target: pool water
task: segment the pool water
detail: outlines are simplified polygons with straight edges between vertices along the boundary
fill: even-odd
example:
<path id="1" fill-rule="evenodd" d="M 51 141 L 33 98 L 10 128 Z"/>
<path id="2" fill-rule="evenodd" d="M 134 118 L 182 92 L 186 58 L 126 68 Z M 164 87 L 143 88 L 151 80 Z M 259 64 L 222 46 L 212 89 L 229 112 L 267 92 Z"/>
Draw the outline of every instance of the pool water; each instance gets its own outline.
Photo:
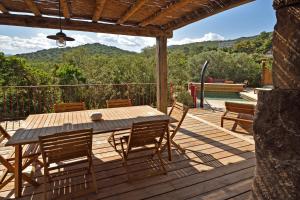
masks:
<path id="1" fill-rule="evenodd" d="M 239 93 L 229 93 L 223 92 L 225 93 L 215 92 L 205 92 L 204 95 L 207 100 L 215 100 L 232 101 L 248 101 L 244 99 L 242 98 L 241 98 Z"/>

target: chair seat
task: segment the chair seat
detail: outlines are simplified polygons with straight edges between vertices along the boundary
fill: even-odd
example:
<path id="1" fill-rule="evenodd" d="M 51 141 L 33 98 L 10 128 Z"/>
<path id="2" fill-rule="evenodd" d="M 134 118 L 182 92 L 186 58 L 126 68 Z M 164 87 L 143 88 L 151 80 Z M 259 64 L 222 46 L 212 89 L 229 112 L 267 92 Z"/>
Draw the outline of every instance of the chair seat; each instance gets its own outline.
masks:
<path id="1" fill-rule="evenodd" d="M 143 144 L 147 145 L 150 144 L 155 144 L 159 142 L 154 138 L 155 139 L 151 138 L 148 139 L 144 138 L 142 139 L 138 139 L 143 142 Z M 123 138 L 126 143 L 127 145 L 129 141 L 129 136 L 123 136 Z M 137 143 L 139 143 L 138 140 Z"/>

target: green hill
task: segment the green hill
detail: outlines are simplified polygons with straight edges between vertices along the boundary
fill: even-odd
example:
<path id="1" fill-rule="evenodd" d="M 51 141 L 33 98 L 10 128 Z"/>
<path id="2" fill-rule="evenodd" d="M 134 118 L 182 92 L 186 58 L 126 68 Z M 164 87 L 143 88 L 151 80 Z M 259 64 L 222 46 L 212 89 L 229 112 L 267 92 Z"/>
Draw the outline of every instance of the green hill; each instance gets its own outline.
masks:
<path id="1" fill-rule="evenodd" d="M 272 33 L 263 32 L 259 35 L 250 37 L 243 37 L 232 40 L 216 41 L 209 41 L 192 43 L 181 45 L 175 45 L 169 46 L 169 52 L 176 51 L 182 52 L 187 55 L 195 55 L 206 51 L 220 49 L 224 49 L 233 52 L 258 53 L 264 54 L 271 49 L 271 45 Z M 92 44 L 87 44 L 75 47 L 58 48 L 54 48 L 45 50 L 41 50 L 36 52 L 16 55 L 16 56 L 26 58 L 29 62 L 34 63 L 46 62 L 55 63 L 59 63 L 63 60 L 63 56 L 67 53 L 68 54 L 77 51 L 84 54 L 92 56 L 97 55 L 109 55 L 113 56 L 124 55 L 134 55 L 139 53 L 137 53 L 120 49 L 116 47 L 104 45 L 97 43 Z M 154 56 L 155 47 L 148 47 L 144 49 L 144 53 L 147 51 Z"/>
<path id="2" fill-rule="evenodd" d="M 81 51 L 85 53 L 85 54 L 94 55 L 98 54 L 111 55 L 116 55 L 123 54 L 121 55 L 128 54 L 137 54 L 134 52 L 132 52 L 120 49 L 116 47 L 104 45 L 99 43 L 96 43 L 92 44 L 87 44 L 75 47 L 57 48 L 42 50 L 36 52 L 23 54 L 17 54 L 16 56 L 25 58 L 33 62 L 51 62 L 58 63 L 62 60 L 64 53 L 68 53 L 74 51 Z"/>
<path id="3" fill-rule="evenodd" d="M 204 51 L 218 49 L 218 48 L 225 49 L 230 49 L 233 51 L 237 52 L 256 53 L 260 50 L 260 53 L 264 53 L 268 52 L 271 48 L 271 46 L 272 32 L 266 33 L 268 32 L 263 32 L 259 35 L 258 35 L 250 37 L 241 37 L 233 40 L 213 41 L 208 41 L 192 43 L 181 45 L 173 45 L 168 48 L 172 51 L 181 51 L 185 53 L 186 54 L 190 54 L 194 55 L 200 53 Z"/>

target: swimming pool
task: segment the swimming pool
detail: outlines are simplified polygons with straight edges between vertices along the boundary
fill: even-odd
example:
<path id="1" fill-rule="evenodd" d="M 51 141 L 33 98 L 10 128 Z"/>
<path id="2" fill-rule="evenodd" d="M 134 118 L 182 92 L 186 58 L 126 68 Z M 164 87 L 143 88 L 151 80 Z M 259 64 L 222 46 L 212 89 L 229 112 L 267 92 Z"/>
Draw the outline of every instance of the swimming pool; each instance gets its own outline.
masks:
<path id="1" fill-rule="evenodd" d="M 225 92 L 205 92 L 204 95 L 206 99 L 211 100 L 215 100 L 232 101 L 248 101 L 242 98 L 241 97 L 239 93 Z"/>

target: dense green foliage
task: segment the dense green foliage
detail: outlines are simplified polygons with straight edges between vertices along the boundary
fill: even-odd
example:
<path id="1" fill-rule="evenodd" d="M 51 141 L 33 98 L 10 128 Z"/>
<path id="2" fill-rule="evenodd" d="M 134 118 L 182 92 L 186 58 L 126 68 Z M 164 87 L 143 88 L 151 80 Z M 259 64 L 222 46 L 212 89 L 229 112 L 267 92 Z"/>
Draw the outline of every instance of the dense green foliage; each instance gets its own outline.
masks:
<path id="1" fill-rule="evenodd" d="M 146 104 L 155 105 L 155 84 L 90 85 L 86 84 L 111 84 L 134 83 L 155 83 L 155 47 L 147 47 L 140 53 L 135 53 L 99 44 L 88 44 L 82 46 L 71 48 L 43 50 L 33 53 L 11 56 L 6 56 L 0 52 L 0 86 L 14 86 L 59 85 L 61 86 L 27 87 L 19 88 L 11 87 L 0 91 L 0 117 L 23 117 L 31 113 L 40 113 L 52 111 L 54 102 L 85 101 L 87 108 L 97 108 L 105 106 L 105 100 L 112 98 L 131 98 L 135 105 Z M 171 94 L 180 101 L 188 105 L 193 105 L 193 100 L 187 91 L 187 83 L 193 81 L 199 83 L 201 68 L 206 59 L 210 61 L 206 76 L 218 79 L 231 80 L 239 84 L 247 79 L 252 86 L 260 85 L 261 69 L 261 62 L 271 50 L 272 33 L 263 33 L 257 36 L 249 38 L 240 38 L 236 40 L 204 42 L 168 47 L 168 80 L 174 87 Z M 271 66 L 272 59 L 267 57 L 268 65 Z M 64 85 L 77 85 L 78 83 L 83 85 L 69 87 Z"/>
<path id="2" fill-rule="evenodd" d="M 9 57 L 0 54 L 0 85 L 29 85 L 52 84 L 104 83 L 150 83 L 155 82 L 155 52 L 154 47 L 145 48 L 141 53 L 135 53 L 99 44 L 88 44 L 81 46 L 72 48 L 43 50 L 33 53 L 25 54 Z M 232 80 L 236 82 L 242 82 L 249 79 L 250 84 L 254 86 L 259 85 L 261 72 L 260 65 L 260 61 L 271 48 L 272 33 L 263 32 L 259 35 L 254 37 L 227 41 L 218 41 L 197 43 L 175 46 L 170 46 L 168 55 L 169 75 L 169 81 L 176 85 L 183 85 L 190 81 L 199 81 L 201 68 L 206 59 L 210 61 L 210 65 L 208 69 L 208 75 L 214 78 Z"/>

